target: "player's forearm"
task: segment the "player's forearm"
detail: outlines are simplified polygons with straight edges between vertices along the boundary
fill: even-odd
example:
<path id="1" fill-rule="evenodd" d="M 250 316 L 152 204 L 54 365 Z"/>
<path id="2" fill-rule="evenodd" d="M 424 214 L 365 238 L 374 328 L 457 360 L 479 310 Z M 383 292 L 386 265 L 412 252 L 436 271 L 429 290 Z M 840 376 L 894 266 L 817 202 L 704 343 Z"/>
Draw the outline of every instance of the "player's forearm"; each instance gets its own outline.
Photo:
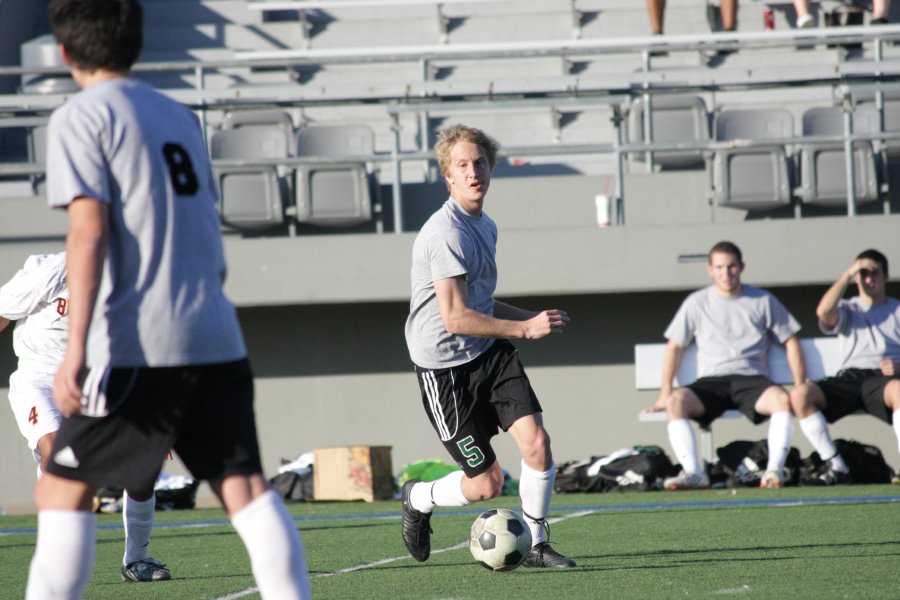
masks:
<path id="1" fill-rule="evenodd" d="M 671 341 L 667 343 L 663 358 L 661 378 L 661 390 L 671 392 L 673 382 L 684 351 L 684 347 Z"/>
<path id="2" fill-rule="evenodd" d="M 852 280 L 852 275 L 848 272 L 844 272 L 829 288 L 820 300 L 816 310 L 816 314 L 819 320 L 825 324 L 831 326 L 836 325 L 838 317 L 838 305 Z"/>
<path id="3" fill-rule="evenodd" d="M 794 385 L 799 385 L 807 380 L 807 375 L 805 363 L 805 358 L 799 341 L 796 336 L 789 339 L 785 344 L 786 355 L 790 372 L 791 370 Z"/>
<path id="4" fill-rule="evenodd" d="M 539 312 L 525 310 L 496 300 L 494 302 L 494 317 L 500 319 L 518 321 L 524 321 L 534 317 Z"/>
<path id="5" fill-rule="evenodd" d="M 6 327 L 10 324 L 10 320 L 4 317 L 0 316 L 0 332 L 1 332 L 6 329 Z"/>
<path id="6" fill-rule="evenodd" d="M 496 318 L 484 314 L 469 308 L 465 307 L 448 315 L 444 319 L 445 326 L 450 333 L 475 337 L 506 339 L 524 339 L 527 335 L 527 330 L 522 321 Z"/>

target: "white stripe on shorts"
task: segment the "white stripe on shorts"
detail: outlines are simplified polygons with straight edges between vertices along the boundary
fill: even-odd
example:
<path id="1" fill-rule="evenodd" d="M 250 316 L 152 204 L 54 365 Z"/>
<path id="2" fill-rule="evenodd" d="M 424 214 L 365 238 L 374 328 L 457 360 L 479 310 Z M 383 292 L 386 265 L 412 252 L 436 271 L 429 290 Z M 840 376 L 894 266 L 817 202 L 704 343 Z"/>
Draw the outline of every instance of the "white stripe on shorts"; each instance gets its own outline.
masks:
<path id="1" fill-rule="evenodd" d="M 109 370 L 104 367 L 94 367 L 89 370 L 82 387 L 82 414 L 91 417 L 105 417 L 108 413 L 108 406 L 106 394 L 106 384 L 108 377 Z"/>
<path id="2" fill-rule="evenodd" d="M 422 379 L 424 389 L 434 421 L 436 424 L 441 441 L 446 441 L 450 439 L 449 429 L 444 419 L 440 403 L 440 395 L 436 379 L 432 371 L 425 371 L 420 374 Z"/>

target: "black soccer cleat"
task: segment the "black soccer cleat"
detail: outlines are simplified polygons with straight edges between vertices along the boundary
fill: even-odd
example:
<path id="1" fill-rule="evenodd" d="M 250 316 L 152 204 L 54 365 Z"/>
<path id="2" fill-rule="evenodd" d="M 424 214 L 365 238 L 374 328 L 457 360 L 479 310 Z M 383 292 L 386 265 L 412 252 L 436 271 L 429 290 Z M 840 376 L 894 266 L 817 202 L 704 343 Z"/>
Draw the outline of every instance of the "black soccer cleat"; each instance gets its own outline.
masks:
<path id="1" fill-rule="evenodd" d="M 402 489 L 402 535 L 403 541 L 408 551 L 418 562 L 425 562 L 430 557 L 430 536 L 432 532 L 430 525 L 431 513 L 423 513 L 413 508 L 408 499 L 413 486 L 418 483 L 419 479 L 411 479 L 405 483 Z"/>
<path id="2" fill-rule="evenodd" d="M 848 472 L 839 471 L 832 468 L 826 463 L 821 470 L 812 478 L 804 482 L 805 485 L 812 486 L 826 486 L 847 484 L 851 484 L 851 478 Z"/>
<path id="3" fill-rule="evenodd" d="M 148 556 L 147 558 L 121 566 L 121 572 L 122 580 L 126 582 L 138 582 L 165 581 L 171 579 L 171 572 L 167 569 L 165 564 L 156 559 Z"/>
<path id="4" fill-rule="evenodd" d="M 558 553 L 546 542 L 541 542 L 532 547 L 523 564 L 525 567 L 538 568 L 571 568 L 576 566 L 575 561 Z"/>

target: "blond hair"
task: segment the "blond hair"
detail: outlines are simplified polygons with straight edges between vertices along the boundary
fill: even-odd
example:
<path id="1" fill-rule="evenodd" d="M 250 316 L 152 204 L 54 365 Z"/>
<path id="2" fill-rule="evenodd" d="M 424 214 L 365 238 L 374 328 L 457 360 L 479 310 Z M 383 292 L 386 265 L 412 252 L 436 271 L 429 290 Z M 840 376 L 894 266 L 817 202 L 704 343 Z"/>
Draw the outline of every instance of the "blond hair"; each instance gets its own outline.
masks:
<path id="1" fill-rule="evenodd" d="M 440 171 L 444 175 L 449 169 L 451 160 L 450 156 L 453 148 L 458 142 L 468 142 L 481 146 L 485 152 L 490 170 L 493 171 L 496 163 L 496 158 L 499 147 L 497 143 L 481 130 L 460 124 L 455 124 L 440 131 L 434 147 L 434 153 L 438 163 Z"/>

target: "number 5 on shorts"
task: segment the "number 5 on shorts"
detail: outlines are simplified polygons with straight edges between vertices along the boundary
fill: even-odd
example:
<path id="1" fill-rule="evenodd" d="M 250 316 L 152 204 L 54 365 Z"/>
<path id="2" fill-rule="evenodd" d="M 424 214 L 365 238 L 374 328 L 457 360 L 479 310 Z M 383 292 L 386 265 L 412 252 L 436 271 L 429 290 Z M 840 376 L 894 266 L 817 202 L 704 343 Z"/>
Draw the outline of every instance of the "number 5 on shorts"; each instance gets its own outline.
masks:
<path id="1" fill-rule="evenodd" d="M 484 456 L 479 447 L 474 444 L 474 440 L 472 436 L 468 436 L 456 443 L 462 453 L 467 458 L 467 464 L 471 467 L 476 467 L 484 461 Z"/>

